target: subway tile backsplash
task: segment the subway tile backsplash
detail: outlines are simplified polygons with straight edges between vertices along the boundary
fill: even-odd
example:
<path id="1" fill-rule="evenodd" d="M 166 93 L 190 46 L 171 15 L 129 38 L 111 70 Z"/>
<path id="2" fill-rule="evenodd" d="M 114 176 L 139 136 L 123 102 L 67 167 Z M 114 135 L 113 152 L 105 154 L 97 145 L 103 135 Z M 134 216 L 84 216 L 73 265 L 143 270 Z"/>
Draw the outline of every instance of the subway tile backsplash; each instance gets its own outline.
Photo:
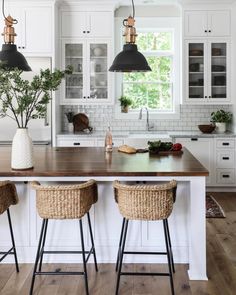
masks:
<path id="1" fill-rule="evenodd" d="M 145 113 L 142 120 L 138 120 L 138 113 L 137 116 L 137 120 L 133 120 L 115 119 L 115 110 L 114 106 L 71 106 L 67 105 L 61 107 L 62 117 L 62 123 L 61 130 L 64 132 L 68 131 L 68 123 L 66 118 L 65 113 L 72 110 L 75 114 L 81 112 L 86 114 L 89 118 L 90 124 L 96 131 L 105 131 L 110 125 L 113 131 L 120 131 L 145 130 L 146 126 L 146 115 Z M 150 120 L 150 123 L 154 123 L 154 130 L 161 131 L 193 131 L 198 130 L 197 125 L 206 123 L 210 121 L 210 113 L 219 109 L 223 109 L 226 111 L 230 111 L 232 106 L 224 105 L 181 105 L 180 114 L 180 120 Z"/>

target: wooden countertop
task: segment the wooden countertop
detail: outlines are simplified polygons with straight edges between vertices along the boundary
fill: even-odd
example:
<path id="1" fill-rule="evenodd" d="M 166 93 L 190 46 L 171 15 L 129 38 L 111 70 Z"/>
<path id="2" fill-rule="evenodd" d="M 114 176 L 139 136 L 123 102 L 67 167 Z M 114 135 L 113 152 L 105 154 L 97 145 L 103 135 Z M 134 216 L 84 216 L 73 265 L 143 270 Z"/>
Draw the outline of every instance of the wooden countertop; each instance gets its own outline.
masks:
<path id="1" fill-rule="evenodd" d="M 134 154 L 130 155 L 118 152 L 115 148 L 112 153 L 106 153 L 103 148 L 55 148 L 38 146 L 34 148 L 34 156 L 35 164 L 33 169 L 17 171 L 11 169 L 11 147 L 0 147 L 0 177 L 29 176 L 63 177 L 72 176 L 208 176 L 209 172 L 201 164 L 188 150 L 184 149 L 183 155 L 173 155 L 163 156 L 144 154 Z"/>

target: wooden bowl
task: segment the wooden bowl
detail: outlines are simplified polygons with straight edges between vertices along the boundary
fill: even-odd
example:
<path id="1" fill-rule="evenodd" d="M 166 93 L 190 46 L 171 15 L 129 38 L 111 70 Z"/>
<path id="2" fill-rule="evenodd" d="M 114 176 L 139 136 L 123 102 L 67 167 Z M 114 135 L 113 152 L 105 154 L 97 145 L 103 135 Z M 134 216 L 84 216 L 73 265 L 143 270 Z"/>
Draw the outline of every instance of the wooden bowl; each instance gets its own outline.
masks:
<path id="1" fill-rule="evenodd" d="M 212 133 L 215 129 L 216 126 L 212 124 L 208 124 L 204 125 L 198 125 L 199 130 L 203 133 Z"/>

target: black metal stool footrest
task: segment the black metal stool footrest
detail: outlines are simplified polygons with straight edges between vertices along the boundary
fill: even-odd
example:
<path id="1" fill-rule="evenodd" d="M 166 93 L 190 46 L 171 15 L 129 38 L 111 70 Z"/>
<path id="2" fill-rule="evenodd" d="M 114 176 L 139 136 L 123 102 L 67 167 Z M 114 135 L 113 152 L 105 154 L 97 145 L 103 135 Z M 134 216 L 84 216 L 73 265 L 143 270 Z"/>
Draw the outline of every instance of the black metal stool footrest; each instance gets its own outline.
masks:
<path id="1" fill-rule="evenodd" d="M 14 253 L 14 249 L 12 246 L 12 248 L 5 252 L 0 252 L 0 255 L 4 255 L 0 258 L 0 262 L 8 255 L 12 255 L 16 254 Z M 12 250 L 13 252 L 11 252 Z"/>
<path id="2" fill-rule="evenodd" d="M 170 274 L 168 273 L 158 273 L 148 272 L 150 273 L 146 272 L 121 272 L 120 275 L 136 276 L 170 276 Z"/>
<path id="3" fill-rule="evenodd" d="M 137 251 L 131 252 L 133 251 L 124 251 L 123 254 L 131 254 L 146 255 L 167 255 L 167 252 L 146 252 L 140 251 L 142 252 Z"/>
<path id="4" fill-rule="evenodd" d="M 84 272 L 64 272 L 58 271 L 52 272 L 48 272 L 42 271 L 44 272 L 35 272 L 35 275 L 83 275 L 86 273 Z"/>

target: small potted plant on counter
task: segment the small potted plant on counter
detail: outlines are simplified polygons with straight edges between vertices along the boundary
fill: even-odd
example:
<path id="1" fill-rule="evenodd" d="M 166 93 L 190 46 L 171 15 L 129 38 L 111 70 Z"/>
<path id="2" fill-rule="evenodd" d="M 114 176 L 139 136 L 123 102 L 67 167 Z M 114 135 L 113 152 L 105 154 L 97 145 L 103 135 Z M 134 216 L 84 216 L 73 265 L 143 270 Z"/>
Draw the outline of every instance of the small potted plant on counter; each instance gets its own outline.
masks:
<path id="1" fill-rule="evenodd" d="M 226 132 L 226 124 L 232 122 L 232 118 L 233 116 L 231 112 L 227 112 L 223 110 L 217 110 L 216 112 L 212 112 L 211 115 L 211 122 L 213 122 L 216 126 L 216 130 L 218 133 L 222 133 Z"/>
<path id="2" fill-rule="evenodd" d="M 31 169 L 33 166 L 33 148 L 32 141 L 28 133 L 28 125 L 30 120 L 41 118 L 45 118 L 47 110 L 47 106 L 51 98 L 51 92 L 57 90 L 63 78 L 68 74 L 72 74 L 72 68 L 68 67 L 65 71 L 55 70 L 52 73 L 50 69 L 41 70 L 39 74 L 34 76 L 32 81 L 23 79 L 21 75 L 23 71 L 16 68 L 11 70 L 0 68 L 0 117 L 8 117 L 15 121 L 18 128 L 12 142 L 12 146 L 11 165 L 12 169 L 21 170 Z"/>
<path id="3" fill-rule="evenodd" d="M 125 96 L 121 96 L 119 99 L 121 108 L 121 112 L 126 113 L 128 113 L 129 106 L 133 105 L 132 104 L 132 100 L 128 98 Z"/>

